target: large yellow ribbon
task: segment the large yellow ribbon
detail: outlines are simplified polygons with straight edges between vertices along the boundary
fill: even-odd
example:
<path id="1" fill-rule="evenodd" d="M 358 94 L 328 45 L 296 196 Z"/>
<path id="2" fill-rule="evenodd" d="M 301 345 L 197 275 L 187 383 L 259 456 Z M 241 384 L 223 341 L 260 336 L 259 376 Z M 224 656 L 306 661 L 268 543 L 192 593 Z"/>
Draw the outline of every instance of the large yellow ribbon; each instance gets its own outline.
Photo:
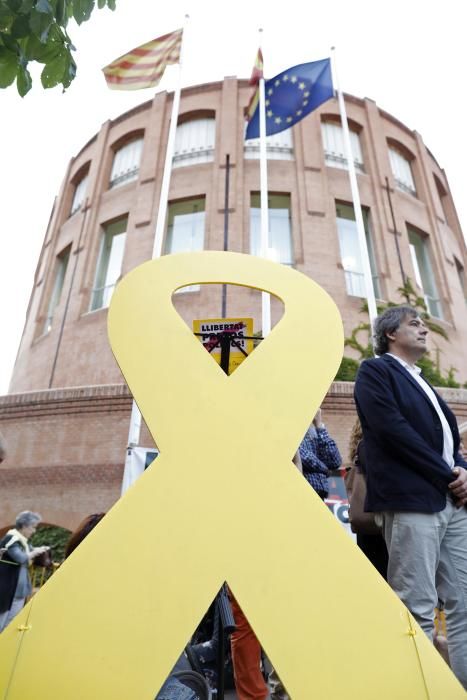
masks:
<path id="1" fill-rule="evenodd" d="M 462 698 L 465 693 L 397 599 L 292 464 L 292 458 L 337 369 L 342 353 L 342 325 L 335 304 L 317 284 L 298 272 L 260 259 L 231 253 L 208 252 L 164 257 L 136 268 L 118 285 L 109 314 L 109 333 L 114 354 L 162 454 L 53 577 L 0 638 L 0 687 L 8 700 L 152 700 L 222 583 L 227 581 L 294 700 L 337 698 L 400 700 Z M 176 288 L 201 282 L 246 285 L 271 292 L 284 301 L 284 317 L 254 353 L 229 377 L 215 364 L 173 308 L 171 296 Z"/>

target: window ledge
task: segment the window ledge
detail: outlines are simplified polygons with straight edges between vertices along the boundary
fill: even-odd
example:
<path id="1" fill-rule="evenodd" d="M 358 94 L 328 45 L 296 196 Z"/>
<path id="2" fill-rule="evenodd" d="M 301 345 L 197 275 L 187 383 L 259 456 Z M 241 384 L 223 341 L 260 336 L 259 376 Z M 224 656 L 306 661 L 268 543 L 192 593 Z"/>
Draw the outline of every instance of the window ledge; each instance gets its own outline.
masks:
<path id="1" fill-rule="evenodd" d="M 50 330 L 46 332 L 42 332 L 38 335 L 32 340 L 31 346 L 33 346 L 42 342 L 52 334 L 51 333 L 52 328 L 51 330 Z"/>
<path id="2" fill-rule="evenodd" d="M 110 190 L 118 188 L 126 184 L 130 184 L 132 182 L 137 182 L 139 174 L 139 168 L 138 170 L 123 174 L 117 177 L 113 181 L 109 181 L 108 189 Z"/>
<path id="3" fill-rule="evenodd" d="M 188 285 L 187 287 L 183 288 L 183 287 L 178 289 L 173 292 L 174 295 L 187 294 L 195 294 L 200 292 L 201 290 L 201 285 L 199 284 L 197 285 Z"/>
<path id="4" fill-rule="evenodd" d="M 411 188 L 396 180 L 395 179 L 395 184 L 396 188 L 398 191 L 411 196 L 412 197 L 418 200 L 420 198 L 418 198 L 416 190 L 412 190 Z"/>
<path id="5" fill-rule="evenodd" d="M 109 306 L 104 306 L 106 307 L 102 307 L 95 309 L 90 309 L 86 311 L 81 314 L 80 318 L 83 318 L 93 316 L 99 312 L 108 311 Z"/>
<path id="6" fill-rule="evenodd" d="M 336 155 L 329 153 L 325 153 L 325 164 L 326 166 L 348 171 L 348 166 L 347 159 L 341 156 Z M 354 160 L 354 168 L 358 174 L 365 174 L 364 164 Z"/>

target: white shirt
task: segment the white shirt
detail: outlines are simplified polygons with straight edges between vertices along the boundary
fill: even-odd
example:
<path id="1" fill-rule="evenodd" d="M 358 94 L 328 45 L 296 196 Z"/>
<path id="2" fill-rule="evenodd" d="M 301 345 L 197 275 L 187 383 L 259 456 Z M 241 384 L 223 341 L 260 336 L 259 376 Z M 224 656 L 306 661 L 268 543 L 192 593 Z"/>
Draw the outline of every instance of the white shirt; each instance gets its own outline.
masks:
<path id="1" fill-rule="evenodd" d="M 439 404 L 437 397 L 431 388 L 424 379 L 420 376 L 421 370 L 419 367 L 410 364 L 396 355 L 391 353 L 387 353 L 401 364 L 411 375 L 427 395 L 436 411 L 441 423 L 443 432 L 443 453 L 442 457 L 452 470 L 455 464 L 453 455 L 454 449 L 454 442 L 451 429 L 443 412 Z"/>

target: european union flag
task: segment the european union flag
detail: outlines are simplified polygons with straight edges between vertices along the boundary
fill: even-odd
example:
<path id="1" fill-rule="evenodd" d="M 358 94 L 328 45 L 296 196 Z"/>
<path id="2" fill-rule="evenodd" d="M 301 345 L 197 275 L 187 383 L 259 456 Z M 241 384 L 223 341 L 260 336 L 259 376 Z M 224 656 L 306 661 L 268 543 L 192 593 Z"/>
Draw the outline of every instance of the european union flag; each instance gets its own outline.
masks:
<path id="1" fill-rule="evenodd" d="M 277 133 L 290 127 L 302 119 L 324 102 L 334 96 L 332 81 L 330 59 L 324 59 L 317 61 L 294 66 L 265 82 L 266 135 Z M 250 139 L 259 137 L 259 103 L 248 123 L 245 138 Z"/>

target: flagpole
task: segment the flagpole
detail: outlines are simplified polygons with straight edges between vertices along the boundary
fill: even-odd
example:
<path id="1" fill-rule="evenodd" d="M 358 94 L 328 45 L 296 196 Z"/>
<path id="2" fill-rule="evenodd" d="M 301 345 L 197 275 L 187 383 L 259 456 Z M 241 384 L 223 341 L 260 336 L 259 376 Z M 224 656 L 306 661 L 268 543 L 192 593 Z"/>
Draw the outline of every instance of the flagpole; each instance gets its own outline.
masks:
<path id="1" fill-rule="evenodd" d="M 335 47 L 331 47 L 332 64 L 342 126 L 345 152 L 347 161 L 352 198 L 357 230 L 360 255 L 363 264 L 364 284 L 371 327 L 377 315 L 376 297 L 375 297 L 369 255 L 365 232 L 358 186 L 351 146 L 345 103 L 342 92 L 339 85 L 337 69 L 336 52 Z"/>
<path id="2" fill-rule="evenodd" d="M 180 100 L 183 56 L 184 50 L 184 36 L 189 17 L 185 14 L 185 19 L 181 44 L 177 83 L 174 93 L 165 160 L 156 225 L 152 254 L 152 259 L 161 258 L 164 233 L 173 156 Z M 125 471 L 130 468 L 132 447 L 138 445 L 141 431 L 142 415 L 134 399 L 132 405 L 125 463 Z M 124 491 L 122 482 L 122 496 Z"/>
<path id="3" fill-rule="evenodd" d="M 259 81 L 259 118 L 260 168 L 260 183 L 261 225 L 260 250 L 262 258 L 268 258 L 269 246 L 269 223 L 268 200 L 267 160 L 266 137 L 265 89 L 264 69 L 263 67 L 263 74 Z M 262 336 L 265 337 L 271 332 L 271 309 L 270 294 L 262 291 Z M 259 28 L 260 36 L 263 30 Z"/>
<path id="4" fill-rule="evenodd" d="M 165 163 L 161 188 L 152 257 L 153 259 L 161 257 L 162 252 L 162 247 L 167 209 L 168 198 L 176 132 L 180 100 L 183 57 L 184 53 L 184 37 L 189 15 L 185 15 L 185 20 L 182 37 L 177 85 L 174 93 L 169 131 L 166 152 Z"/>

